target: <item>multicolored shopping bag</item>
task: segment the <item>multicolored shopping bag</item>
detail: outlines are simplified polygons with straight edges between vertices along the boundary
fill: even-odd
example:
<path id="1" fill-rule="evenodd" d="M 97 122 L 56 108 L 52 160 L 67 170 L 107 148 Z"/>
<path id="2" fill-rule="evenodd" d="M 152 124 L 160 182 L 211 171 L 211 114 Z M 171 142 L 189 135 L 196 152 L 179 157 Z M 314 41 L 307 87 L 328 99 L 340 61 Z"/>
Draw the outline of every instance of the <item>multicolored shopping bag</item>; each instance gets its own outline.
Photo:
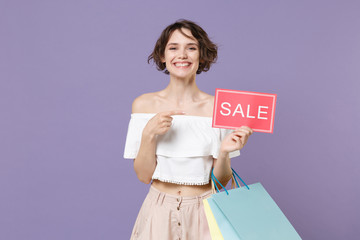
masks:
<path id="1" fill-rule="evenodd" d="M 211 238 L 214 240 L 214 239 L 219 240 L 224 240 L 224 239 L 223 235 L 222 235 L 218 225 L 217 224 L 216 220 L 213 214 L 210 206 L 206 198 L 203 200 L 205 212 L 208 224 L 210 230 Z M 223 222 L 227 223 L 229 222 L 225 221 Z"/>
<path id="2" fill-rule="evenodd" d="M 216 187 L 216 192 L 210 197 L 204 200 L 204 204 L 206 215 L 213 240 L 223 239 L 226 240 L 299 240 L 301 238 L 277 205 L 259 182 L 248 186 L 233 169 L 232 177 L 237 187 L 227 191 L 216 178 L 211 170 L 211 176 L 214 193 Z M 216 223 L 221 235 L 218 233 L 215 234 L 212 229 Z M 246 186 L 241 189 L 236 177 Z M 225 190 L 220 193 L 215 181 Z M 212 214 L 214 219 L 208 218 Z M 206 204 L 210 207 L 206 210 Z"/>
<path id="3" fill-rule="evenodd" d="M 208 198 L 203 200 L 205 212 L 209 227 L 211 236 L 213 240 L 218 240 L 231 239 L 235 240 L 239 239 L 238 235 L 234 229 L 233 228 L 229 221 L 227 221 L 225 217 L 221 212 L 219 208 L 217 208 L 212 198 Z M 232 179 L 231 189 L 235 189 L 235 179 L 233 176 Z M 212 180 L 212 186 L 213 194 L 215 194 L 216 193 L 214 185 L 214 183 Z M 215 219 L 214 215 L 218 216 L 218 220 Z M 222 231 L 222 233 L 220 230 L 221 227 Z M 222 234 L 223 231 L 224 234 Z"/>

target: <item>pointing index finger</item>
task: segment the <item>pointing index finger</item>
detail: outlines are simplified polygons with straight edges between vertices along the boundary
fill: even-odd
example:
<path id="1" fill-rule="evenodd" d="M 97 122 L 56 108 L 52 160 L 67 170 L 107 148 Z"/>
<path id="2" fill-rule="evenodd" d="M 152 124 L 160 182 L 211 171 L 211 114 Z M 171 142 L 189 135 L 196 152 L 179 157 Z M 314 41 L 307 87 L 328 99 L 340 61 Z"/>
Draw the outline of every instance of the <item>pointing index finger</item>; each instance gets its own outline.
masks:
<path id="1" fill-rule="evenodd" d="M 185 115 L 185 112 L 184 111 L 176 110 L 172 110 L 174 111 L 169 111 L 169 115 Z"/>

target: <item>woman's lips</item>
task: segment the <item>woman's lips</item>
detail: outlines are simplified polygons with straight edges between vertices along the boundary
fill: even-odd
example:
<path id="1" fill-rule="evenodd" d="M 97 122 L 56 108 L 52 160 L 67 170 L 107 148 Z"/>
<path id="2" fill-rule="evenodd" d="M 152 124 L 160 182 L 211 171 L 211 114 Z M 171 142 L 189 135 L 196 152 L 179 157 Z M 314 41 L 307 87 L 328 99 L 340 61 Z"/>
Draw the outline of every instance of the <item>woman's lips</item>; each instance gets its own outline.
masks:
<path id="1" fill-rule="evenodd" d="M 173 64 L 176 68 L 187 68 L 192 64 L 189 62 L 177 62 Z"/>

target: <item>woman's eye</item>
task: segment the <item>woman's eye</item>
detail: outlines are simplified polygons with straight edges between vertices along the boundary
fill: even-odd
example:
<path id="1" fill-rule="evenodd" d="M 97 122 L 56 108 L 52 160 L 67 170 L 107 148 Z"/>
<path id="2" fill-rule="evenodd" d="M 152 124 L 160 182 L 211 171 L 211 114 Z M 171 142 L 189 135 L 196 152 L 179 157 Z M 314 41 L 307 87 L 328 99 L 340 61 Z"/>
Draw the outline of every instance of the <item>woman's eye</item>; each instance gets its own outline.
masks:
<path id="1" fill-rule="evenodd" d="M 191 50 L 197 50 L 197 48 L 193 47 L 188 48 Z M 176 48 L 174 47 L 170 47 L 169 50 L 176 50 Z"/>

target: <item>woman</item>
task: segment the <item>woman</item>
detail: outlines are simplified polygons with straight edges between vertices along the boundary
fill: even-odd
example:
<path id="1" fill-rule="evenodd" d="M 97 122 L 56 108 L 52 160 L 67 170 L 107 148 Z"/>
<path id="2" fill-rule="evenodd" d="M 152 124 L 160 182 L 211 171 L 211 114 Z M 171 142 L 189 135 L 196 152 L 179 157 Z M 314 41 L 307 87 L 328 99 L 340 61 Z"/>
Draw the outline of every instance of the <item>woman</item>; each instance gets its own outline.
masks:
<path id="1" fill-rule="evenodd" d="M 147 184 L 152 181 L 149 192 L 146 197 L 138 215 L 132 232 L 131 239 L 153 239 L 160 240 L 179 239 L 202 240 L 211 239 L 207 222 L 203 208 L 203 199 L 211 196 L 210 172 L 213 167 L 214 174 L 224 186 L 231 178 L 231 169 L 230 158 L 240 155 L 240 150 L 246 143 L 253 131 L 249 127 L 243 126 L 235 130 L 211 128 L 213 111 L 214 97 L 200 90 L 196 84 L 196 74 L 209 70 L 212 63 L 216 62 L 217 54 L 217 46 L 210 41 L 205 31 L 195 23 L 187 20 L 180 20 L 164 29 L 156 44 L 153 52 L 148 59 L 148 63 L 152 60 L 156 63 L 158 70 L 163 71 L 170 76 L 170 81 L 167 87 L 161 91 L 143 94 L 135 99 L 132 105 L 132 112 L 125 147 L 124 158 L 134 159 L 134 168 L 139 180 Z"/>

